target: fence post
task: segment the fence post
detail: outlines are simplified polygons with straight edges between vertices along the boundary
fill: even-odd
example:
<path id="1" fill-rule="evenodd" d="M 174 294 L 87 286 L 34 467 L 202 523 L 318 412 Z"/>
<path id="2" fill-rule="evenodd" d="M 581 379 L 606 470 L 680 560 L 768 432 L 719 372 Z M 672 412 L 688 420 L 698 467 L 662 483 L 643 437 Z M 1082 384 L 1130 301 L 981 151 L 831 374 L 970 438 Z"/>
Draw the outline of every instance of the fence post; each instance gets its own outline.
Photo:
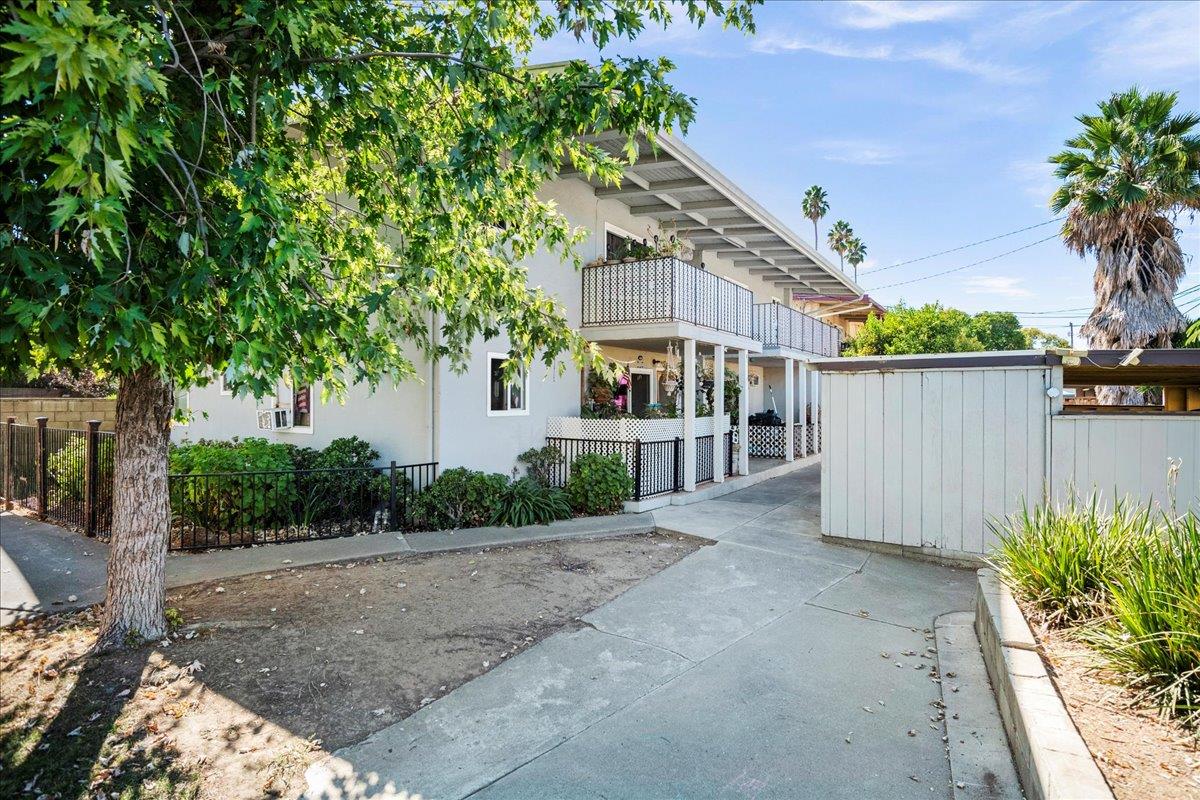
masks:
<path id="1" fill-rule="evenodd" d="M 682 447 L 683 439 L 675 436 L 673 450 L 673 463 L 672 467 L 673 477 L 673 491 L 677 492 L 681 491 L 683 479 L 682 472 Z"/>
<path id="2" fill-rule="evenodd" d="M 633 500 L 641 500 L 641 484 L 642 456 L 641 439 L 634 440 L 634 448 L 633 481 L 634 483 Z"/>
<path id="3" fill-rule="evenodd" d="M 84 487 L 85 509 L 85 534 L 89 537 L 96 536 L 98 482 L 98 432 L 101 424 L 101 420 L 89 420 L 86 438 Z"/>
<path id="4" fill-rule="evenodd" d="M 11 511 L 13 507 L 14 478 L 13 474 L 15 461 L 13 448 L 15 443 L 15 431 L 16 417 L 9 415 L 5 428 L 5 448 L 4 479 L 3 488 L 5 500 L 5 510 Z"/>
<path id="5" fill-rule="evenodd" d="M 390 465 L 389 513 L 389 522 L 392 530 L 400 530 L 400 526 L 397 523 L 397 464 L 395 460 L 391 460 Z"/>
<path id="6" fill-rule="evenodd" d="M 44 521 L 47 516 L 48 494 L 48 454 L 46 448 L 46 436 L 48 417 L 42 416 L 36 418 L 35 465 L 35 473 L 37 504 L 37 517 Z"/>

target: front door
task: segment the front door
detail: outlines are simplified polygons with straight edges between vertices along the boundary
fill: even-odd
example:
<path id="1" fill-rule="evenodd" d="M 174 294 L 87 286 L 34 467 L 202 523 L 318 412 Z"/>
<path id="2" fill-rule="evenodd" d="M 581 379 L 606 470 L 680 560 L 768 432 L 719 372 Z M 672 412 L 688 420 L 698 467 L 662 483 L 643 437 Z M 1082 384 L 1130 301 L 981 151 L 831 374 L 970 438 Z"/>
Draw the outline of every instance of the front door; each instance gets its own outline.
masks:
<path id="1" fill-rule="evenodd" d="M 630 376 L 630 411 L 635 414 L 640 414 L 651 401 L 651 375 L 643 372 L 632 372 Z"/>

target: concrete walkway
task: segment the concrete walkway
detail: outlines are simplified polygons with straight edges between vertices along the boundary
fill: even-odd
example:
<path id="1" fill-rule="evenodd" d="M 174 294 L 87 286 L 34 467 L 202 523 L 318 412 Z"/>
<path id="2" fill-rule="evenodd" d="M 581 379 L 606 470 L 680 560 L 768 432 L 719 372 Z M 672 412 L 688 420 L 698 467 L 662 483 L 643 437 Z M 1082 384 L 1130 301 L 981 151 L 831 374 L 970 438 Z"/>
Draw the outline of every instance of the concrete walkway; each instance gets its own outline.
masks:
<path id="1" fill-rule="evenodd" d="M 308 770 L 308 798 L 719 798 L 918 798 L 1019 797 L 1006 746 L 996 727 L 960 718 L 956 727 L 984 731 L 967 768 L 978 780 L 951 772 L 934 638 L 935 617 L 972 608 L 975 574 L 831 545 L 818 539 L 819 471 L 815 467 L 714 500 L 655 511 L 658 527 L 718 540 L 581 619 L 579 629 L 559 633 L 355 746 L 344 748 Z M 996 713 L 988 686 L 978 680 L 956 684 L 985 723 Z"/>

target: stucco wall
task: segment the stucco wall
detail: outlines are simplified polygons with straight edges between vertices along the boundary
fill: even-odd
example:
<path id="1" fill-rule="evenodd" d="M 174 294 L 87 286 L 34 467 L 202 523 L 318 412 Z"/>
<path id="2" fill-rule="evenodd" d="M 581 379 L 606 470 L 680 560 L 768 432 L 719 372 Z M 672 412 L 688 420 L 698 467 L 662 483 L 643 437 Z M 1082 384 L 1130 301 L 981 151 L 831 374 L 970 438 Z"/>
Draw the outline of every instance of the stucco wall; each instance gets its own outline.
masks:
<path id="1" fill-rule="evenodd" d="M 257 436 L 274 441 L 319 448 L 340 437 L 357 436 L 370 442 L 381 455 L 380 463 L 395 460 L 401 464 L 425 462 L 433 458 L 430 370 L 426 363 L 417 360 L 418 377 L 399 385 L 384 383 L 372 393 L 365 384 L 351 386 L 343 403 L 333 398 L 323 403 L 320 397 L 320 386 L 315 386 L 312 393 L 313 423 L 311 430 L 263 431 L 258 429 L 256 411 L 259 405 L 253 398 L 241 398 L 222 393 L 216 381 L 204 387 L 193 387 L 188 393 L 188 402 L 191 413 L 189 423 L 173 427 L 172 437 L 174 441 Z"/>
<path id="2" fill-rule="evenodd" d="M 101 420 L 101 430 L 114 430 L 116 414 L 116 401 L 112 398 L 17 398 L 0 396 L 0 422 L 6 421 L 9 416 L 15 417 L 18 424 L 35 425 L 37 417 L 44 416 L 49 418 L 47 425 L 52 428 L 83 430 L 87 429 L 87 421 L 95 419 Z"/>

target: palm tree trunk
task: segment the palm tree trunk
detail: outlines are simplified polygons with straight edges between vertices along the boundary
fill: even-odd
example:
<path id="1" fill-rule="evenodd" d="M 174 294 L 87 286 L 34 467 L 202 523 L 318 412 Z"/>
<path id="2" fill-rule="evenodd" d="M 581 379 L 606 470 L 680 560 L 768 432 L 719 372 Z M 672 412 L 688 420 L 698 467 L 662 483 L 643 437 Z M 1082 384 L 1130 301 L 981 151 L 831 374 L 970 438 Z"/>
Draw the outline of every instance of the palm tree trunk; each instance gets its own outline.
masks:
<path id="1" fill-rule="evenodd" d="M 1097 264 L 1094 276 L 1095 308 L 1081 331 L 1092 349 L 1171 348 L 1173 336 L 1186 328 L 1186 320 L 1175 305 L 1174 295 L 1184 270 L 1181 248 L 1174 238 L 1172 226 L 1164 219 L 1163 225 L 1151 224 L 1139 231 L 1130 232 L 1115 243 L 1097 249 Z M 1134 386 L 1097 386 L 1097 401 L 1104 405 L 1143 405 L 1146 401 L 1143 393 Z"/>
<path id="2" fill-rule="evenodd" d="M 814 229 L 814 249 L 819 249 L 819 242 L 818 227 L 817 220 L 813 219 L 812 221 Z"/>
<path id="3" fill-rule="evenodd" d="M 173 399 L 172 387 L 152 367 L 143 367 L 121 379 L 117 395 L 112 534 L 107 577 L 106 598 L 96 650 L 110 649 L 145 640 L 156 640 L 166 637 L 165 600 L 165 564 L 169 533 L 168 450 Z"/>

